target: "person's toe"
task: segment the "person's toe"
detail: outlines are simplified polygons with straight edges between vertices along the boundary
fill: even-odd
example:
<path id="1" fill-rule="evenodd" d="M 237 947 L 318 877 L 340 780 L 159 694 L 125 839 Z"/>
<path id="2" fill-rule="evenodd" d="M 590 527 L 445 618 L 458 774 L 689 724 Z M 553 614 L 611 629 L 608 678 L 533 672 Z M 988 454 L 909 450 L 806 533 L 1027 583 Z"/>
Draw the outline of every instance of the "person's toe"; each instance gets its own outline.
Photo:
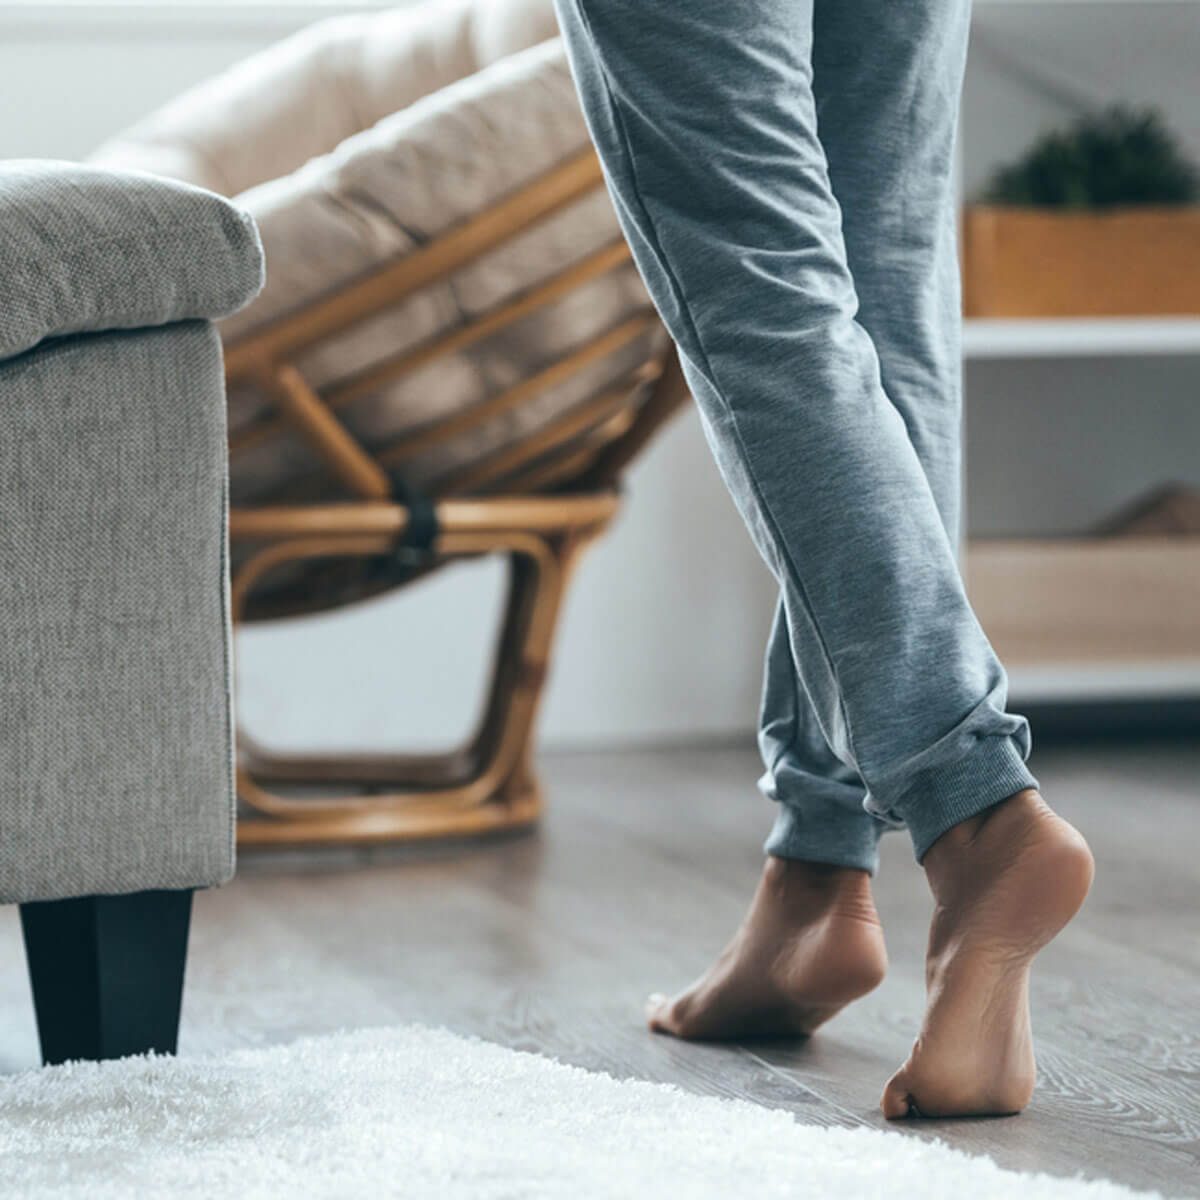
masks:
<path id="1" fill-rule="evenodd" d="M 678 1032 L 676 1023 L 673 1017 L 673 1007 L 670 998 L 660 993 L 654 993 L 648 997 L 645 1006 L 645 1014 L 647 1025 L 651 1031 L 663 1033 L 674 1034 Z"/>
<path id="2" fill-rule="evenodd" d="M 886 1118 L 890 1120 L 903 1119 L 912 1115 L 917 1115 L 911 1093 L 911 1077 L 907 1064 L 896 1072 L 886 1084 L 880 1102 L 880 1108 Z"/>

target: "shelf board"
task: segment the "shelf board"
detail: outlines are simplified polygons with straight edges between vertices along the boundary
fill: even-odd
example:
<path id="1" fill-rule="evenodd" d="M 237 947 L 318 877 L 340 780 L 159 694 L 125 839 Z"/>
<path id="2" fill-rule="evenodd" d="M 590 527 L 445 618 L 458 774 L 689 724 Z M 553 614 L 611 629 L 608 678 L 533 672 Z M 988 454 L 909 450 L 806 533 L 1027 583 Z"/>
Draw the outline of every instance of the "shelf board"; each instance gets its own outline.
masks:
<path id="1" fill-rule="evenodd" d="M 970 360 L 1077 357 L 1184 355 L 1200 354 L 1200 317 L 1106 317 L 1084 318 L 969 318 L 964 323 L 963 356 Z"/>
<path id="2" fill-rule="evenodd" d="M 1121 7 L 1184 7 L 1199 4 L 1200 0 L 974 0 L 974 7 L 1001 8 L 1005 7 L 1044 8 L 1063 6 L 1072 7 L 1096 6 Z"/>
<path id="3" fill-rule="evenodd" d="M 1097 702 L 1109 700 L 1146 700 L 1191 699 L 1200 697 L 1200 658 L 1189 660 L 1164 661 L 1160 660 L 1083 663 L 1075 662 L 1007 665 L 1010 699 L 1016 705 L 1033 702 Z"/>

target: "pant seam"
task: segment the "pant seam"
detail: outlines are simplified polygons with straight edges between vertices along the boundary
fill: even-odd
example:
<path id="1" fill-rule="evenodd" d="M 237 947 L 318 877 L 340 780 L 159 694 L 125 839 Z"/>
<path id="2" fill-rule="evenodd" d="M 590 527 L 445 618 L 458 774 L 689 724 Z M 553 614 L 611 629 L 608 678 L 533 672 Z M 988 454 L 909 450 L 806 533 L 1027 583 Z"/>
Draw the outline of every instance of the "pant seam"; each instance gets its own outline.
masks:
<path id="1" fill-rule="evenodd" d="M 650 240 L 679 306 L 682 318 L 701 357 L 703 366 L 729 418 L 738 451 L 746 470 L 754 496 L 765 516 L 777 548 L 793 585 L 796 589 L 812 622 L 817 642 L 834 681 L 839 710 L 846 729 L 853 765 L 858 769 L 851 724 L 845 705 L 838 673 L 807 591 L 771 508 L 766 501 L 754 472 L 749 469 L 750 461 L 735 411 L 726 398 L 694 321 L 681 284 L 658 236 L 657 224 L 645 200 L 637 168 L 636 159 L 616 94 L 598 42 L 593 33 L 583 0 L 573 0 L 588 34 L 629 169 L 635 198 L 644 215 Z"/>
<path id="2" fill-rule="evenodd" d="M 800 713 L 803 701 L 812 707 L 811 702 L 803 691 L 799 672 L 795 669 L 787 626 L 784 600 L 781 595 L 779 603 L 783 616 L 784 635 L 788 638 L 788 648 L 789 660 L 793 664 L 791 674 L 793 708 L 790 721 L 790 736 L 779 751 L 773 756 L 770 763 L 765 765 L 766 772 L 774 778 L 776 769 L 790 751 L 797 751 L 800 726 Z M 872 824 L 880 819 L 863 807 L 862 814 Z M 864 798 L 868 790 L 859 773 L 859 781 L 863 788 Z M 777 798 L 777 803 L 784 805 L 785 801 Z M 770 671 L 769 661 L 766 669 Z M 836 754 L 830 746 L 830 752 Z"/>
<path id="3" fill-rule="evenodd" d="M 793 709 L 789 722 L 790 730 L 789 739 L 783 739 L 780 747 L 768 762 L 764 762 L 765 772 L 774 779 L 778 767 L 790 750 L 795 748 L 799 728 L 798 693 L 799 677 L 795 667 L 790 638 L 788 633 L 785 602 L 781 591 L 778 603 L 778 610 L 782 627 L 788 646 L 788 659 L 791 664 L 792 692 Z M 766 714 L 767 697 L 772 668 L 771 657 L 774 644 L 774 628 L 768 638 L 767 651 L 764 658 L 763 702 L 759 720 L 760 731 L 764 723 Z"/>

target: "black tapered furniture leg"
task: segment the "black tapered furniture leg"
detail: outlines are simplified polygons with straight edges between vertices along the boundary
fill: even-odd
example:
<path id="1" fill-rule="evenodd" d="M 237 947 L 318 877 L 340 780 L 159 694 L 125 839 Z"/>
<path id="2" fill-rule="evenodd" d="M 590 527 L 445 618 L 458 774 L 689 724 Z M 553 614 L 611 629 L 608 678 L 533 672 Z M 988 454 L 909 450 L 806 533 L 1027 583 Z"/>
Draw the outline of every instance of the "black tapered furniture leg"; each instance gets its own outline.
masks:
<path id="1" fill-rule="evenodd" d="M 192 890 L 154 890 L 114 896 L 98 896 L 21 904 L 20 912 L 43 1059 L 47 1065 L 74 1059 L 101 1060 L 148 1052 L 172 1053 L 176 1051 L 192 896 Z"/>

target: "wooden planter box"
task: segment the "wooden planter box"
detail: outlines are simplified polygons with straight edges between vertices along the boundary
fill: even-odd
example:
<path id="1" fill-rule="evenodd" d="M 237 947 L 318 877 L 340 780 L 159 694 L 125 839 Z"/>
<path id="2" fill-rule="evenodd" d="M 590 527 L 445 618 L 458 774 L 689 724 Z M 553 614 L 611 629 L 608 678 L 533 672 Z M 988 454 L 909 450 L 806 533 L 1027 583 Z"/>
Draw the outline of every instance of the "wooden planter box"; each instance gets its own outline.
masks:
<path id="1" fill-rule="evenodd" d="M 1048 209 L 969 205 L 964 214 L 964 298 L 967 317 L 1044 317 L 1200 314 L 1200 206 L 1165 208 L 1138 207 L 1101 212 L 1064 212 Z"/>

